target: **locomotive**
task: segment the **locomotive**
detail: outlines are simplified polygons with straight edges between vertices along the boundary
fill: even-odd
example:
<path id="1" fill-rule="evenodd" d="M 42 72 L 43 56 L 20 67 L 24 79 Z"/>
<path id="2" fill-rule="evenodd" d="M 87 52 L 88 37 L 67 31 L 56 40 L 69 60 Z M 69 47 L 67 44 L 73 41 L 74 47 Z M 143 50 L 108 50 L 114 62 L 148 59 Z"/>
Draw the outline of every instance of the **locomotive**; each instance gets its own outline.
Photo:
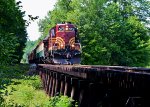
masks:
<path id="1" fill-rule="evenodd" d="M 45 38 L 37 45 L 35 49 L 34 48 L 28 56 L 29 63 L 34 63 L 39 64 L 37 63 L 55 64 L 80 64 L 81 60 L 81 45 L 79 41 L 78 32 L 78 30 L 76 26 L 70 22 L 64 22 L 66 23 L 61 23 L 57 24 L 49 30 L 49 35 Z"/>

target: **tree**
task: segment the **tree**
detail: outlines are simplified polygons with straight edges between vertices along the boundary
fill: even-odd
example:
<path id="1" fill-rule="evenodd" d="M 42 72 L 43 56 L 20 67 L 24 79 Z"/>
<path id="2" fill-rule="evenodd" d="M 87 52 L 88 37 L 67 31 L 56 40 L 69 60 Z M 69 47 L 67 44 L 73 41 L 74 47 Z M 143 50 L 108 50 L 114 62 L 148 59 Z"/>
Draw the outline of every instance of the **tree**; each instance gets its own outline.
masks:
<path id="1" fill-rule="evenodd" d="M 125 11 L 120 9 L 119 5 L 115 3 L 112 3 L 104 10 L 103 17 L 100 22 L 104 22 L 105 28 L 102 24 L 101 29 L 103 29 L 101 32 L 103 40 L 107 40 L 104 43 L 103 47 L 105 47 L 107 51 L 104 53 L 103 58 L 107 60 L 108 62 L 105 64 L 113 65 L 140 66 L 144 66 L 148 64 L 149 62 L 149 35 L 147 35 L 148 30 L 146 28 L 140 21 L 140 20 L 137 16 L 133 16 L 131 15 L 125 18 L 124 15 L 121 14 L 124 13 L 119 11 Z"/>
<path id="2" fill-rule="evenodd" d="M 5 63 L 3 64 L 10 63 L 19 63 L 22 57 L 23 53 L 23 48 L 25 47 L 26 39 L 27 41 L 27 36 L 25 22 L 26 22 L 23 18 L 25 12 L 22 12 L 20 9 L 19 2 L 17 3 L 15 3 L 15 0 L 1 0 L 0 3 L 0 16 L 1 14 L 0 23 L 0 42 L 1 40 L 0 45 L 2 48 L 0 50 L 0 64 Z"/>
<path id="3" fill-rule="evenodd" d="M 39 25 L 43 33 L 48 32 L 47 28 L 48 30 L 53 25 L 58 22 L 66 20 L 67 21 L 71 21 L 78 26 L 79 33 L 81 41 L 83 53 L 82 54 L 82 64 L 95 64 L 112 65 L 135 66 L 148 66 L 150 58 L 149 56 L 150 52 L 149 37 L 149 30 L 146 26 L 147 21 L 146 19 L 150 14 L 150 5 L 148 5 L 150 2 L 146 0 L 89 0 L 73 0 L 69 1 L 63 0 L 58 0 L 53 11 L 50 11 L 47 17 L 41 21 Z"/>

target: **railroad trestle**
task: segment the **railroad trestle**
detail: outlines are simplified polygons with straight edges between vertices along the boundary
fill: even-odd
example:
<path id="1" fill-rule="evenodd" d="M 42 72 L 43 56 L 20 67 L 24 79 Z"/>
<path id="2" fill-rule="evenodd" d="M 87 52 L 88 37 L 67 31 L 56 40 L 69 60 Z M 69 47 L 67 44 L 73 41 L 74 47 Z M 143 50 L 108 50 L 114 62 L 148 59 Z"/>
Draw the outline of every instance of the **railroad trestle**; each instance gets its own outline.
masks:
<path id="1" fill-rule="evenodd" d="M 150 90 L 150 69 L 146 68 L 131 67 L 113 66 L 100 66 L 80 65 L 55 65 L 43 64 L 39 64 L 37 70 L 40 76 L 43 83 L 43 86 L 47 94 L 52 97 L 59 94 L 66 95 L 70 97 L 76 101 L 79 102 L 79 107 L 145 107 L 150 106 L 149 102 Z"/>

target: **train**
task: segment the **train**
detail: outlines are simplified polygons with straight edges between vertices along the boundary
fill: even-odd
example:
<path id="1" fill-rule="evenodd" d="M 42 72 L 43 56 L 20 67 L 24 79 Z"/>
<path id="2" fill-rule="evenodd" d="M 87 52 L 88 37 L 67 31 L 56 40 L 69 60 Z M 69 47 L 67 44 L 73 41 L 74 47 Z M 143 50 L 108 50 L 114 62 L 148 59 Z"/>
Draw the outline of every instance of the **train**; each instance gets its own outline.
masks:
<path id="1" fill-rule="evenodd" d="M 40 41 L 36 47 L 29 53 L 28 58 L 29 63 L 42 64 L 65 64 L 69 65 L 76 64 L 80 64 L 81 62 L 81 55 L 82 51 L 81 46 L 81 42 L 80 44 L 78 29 L 75 24 L 73 24 L 70 22 L 65 22 L 63 23 L 59 23 L 55 25 L 55 26 L 50 29 L 48 34 L 44 39 Z"/>

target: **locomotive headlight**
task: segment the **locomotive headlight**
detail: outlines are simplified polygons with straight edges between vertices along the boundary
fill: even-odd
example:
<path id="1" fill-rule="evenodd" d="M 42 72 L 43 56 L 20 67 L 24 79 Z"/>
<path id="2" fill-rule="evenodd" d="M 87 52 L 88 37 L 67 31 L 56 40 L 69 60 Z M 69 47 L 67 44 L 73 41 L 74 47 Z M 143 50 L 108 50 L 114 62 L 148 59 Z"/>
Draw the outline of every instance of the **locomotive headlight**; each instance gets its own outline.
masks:
<path id="1" fill-rule="evenodd" d="M 65 29 L 68 30 L 68 28 Z"/>
<path id="2" fill-rule="evenodd" d="M 73 47 L 74 49 L 75 45 L 73 43 L 71 47 Z"/>
<path id="3" fill-rule="evenodd" d="M 66 26 L 66 30 L 68 30 L 68 26 Z"/>
<path id="4" fill-rule="evenodd" d="M 63 44 L 61 44 L 61 47 L 63 47 Z"/>

